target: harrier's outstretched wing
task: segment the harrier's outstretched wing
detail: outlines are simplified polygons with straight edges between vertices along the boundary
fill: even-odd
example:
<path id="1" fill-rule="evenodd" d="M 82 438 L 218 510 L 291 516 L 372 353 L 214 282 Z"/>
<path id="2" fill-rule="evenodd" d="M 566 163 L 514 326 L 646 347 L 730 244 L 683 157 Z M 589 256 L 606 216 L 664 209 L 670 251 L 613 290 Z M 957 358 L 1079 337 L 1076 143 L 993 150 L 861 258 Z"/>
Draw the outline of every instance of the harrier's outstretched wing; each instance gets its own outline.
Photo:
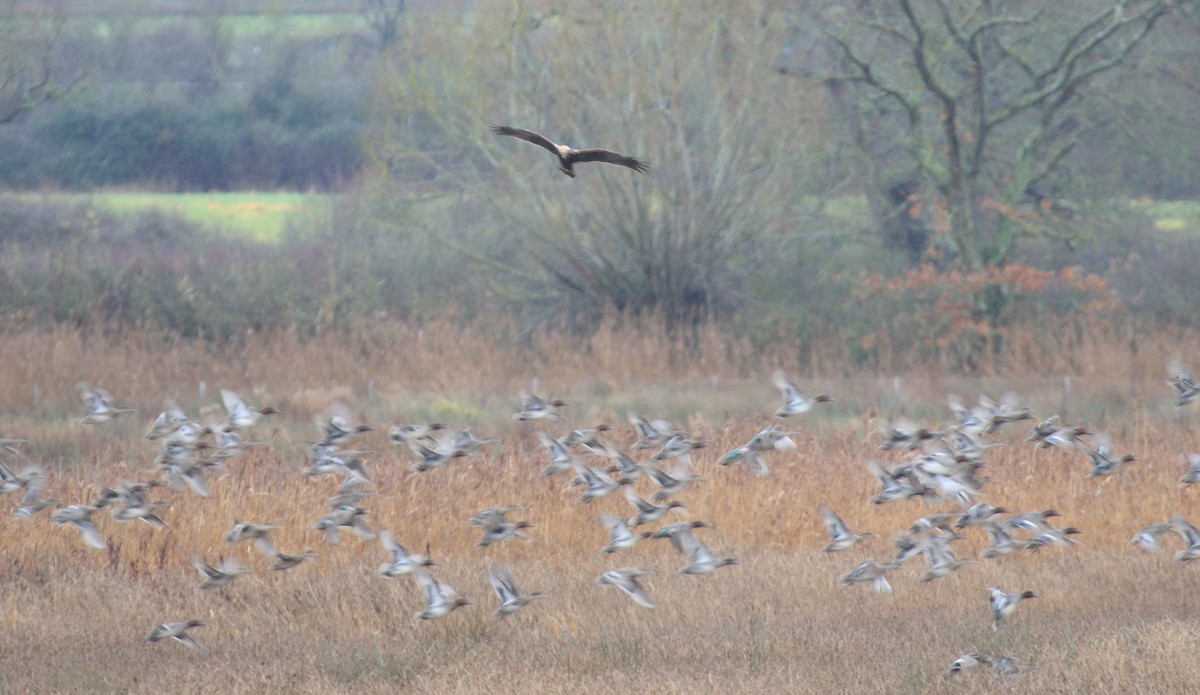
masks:
<path id="1" fill-rule="evenodd" d="M 491 129 L 496 134 L 514 137 L 537 145 L 551 152 L 556 156 L 560 156 L 559 146 L 541 134 L 528 130 L 520 129 L 502 125 L 493 125 Z"/>
<path id="2" fill-rule="evenodd" d="M 635 158 L 605 149 L 594 148 L 580 150 L 573 152 L 570 158 L 574 162 L 603 162 L 627 167 L 639 172 L 645 172 L 649 166 L 644 162 Z"/>

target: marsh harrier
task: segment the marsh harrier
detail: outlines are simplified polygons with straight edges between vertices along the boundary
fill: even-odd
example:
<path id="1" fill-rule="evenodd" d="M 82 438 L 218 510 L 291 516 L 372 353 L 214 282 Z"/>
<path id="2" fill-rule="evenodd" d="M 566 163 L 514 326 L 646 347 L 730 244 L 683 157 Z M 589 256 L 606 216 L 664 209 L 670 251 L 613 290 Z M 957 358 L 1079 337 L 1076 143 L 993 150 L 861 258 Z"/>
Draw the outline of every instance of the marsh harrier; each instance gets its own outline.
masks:
<path id="1" fill-rule="evenodd" d="M 556 144 L 541 134 L 531 131 L 500 125 L 493 125 L 492 130 L 495 134 L 515 137 L 537 145 L 551 152 L 558 158 L 560 171 L 573 178 L 576 176 L 573 169 L 574 164 L 584 162 L 604 162 L 624 166 L 639 172 L 645 172 L 649 167 L 641 160 L 609 150 L 596 148 L 577 150 L 568 146 Z"/>

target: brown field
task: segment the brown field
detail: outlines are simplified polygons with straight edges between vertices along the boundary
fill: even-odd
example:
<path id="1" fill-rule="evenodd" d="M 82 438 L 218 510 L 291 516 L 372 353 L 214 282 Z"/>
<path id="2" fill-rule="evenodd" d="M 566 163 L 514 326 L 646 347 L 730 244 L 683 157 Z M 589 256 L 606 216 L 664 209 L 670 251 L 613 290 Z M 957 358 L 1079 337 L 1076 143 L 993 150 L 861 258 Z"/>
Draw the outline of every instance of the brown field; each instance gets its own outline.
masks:
<path id="1" fill-rule="evenodd" d="M 1186 452 L 1200 450 L 1194 411 L 1174 411 L 1161 371 L 1173 342 L 1143 339 L 1137 357 L 1099 342 L 1074 359 L 1047 355 L 1042 374 L 1028 366 L 969 380 L 936 375 L 929 365 L 902 375 L 856 375 L 827 364 L 796 364 L 711 333 L 691 353 L 648 332 L 603 331 L 587 346 L 542 337 L 524 348 L 499 345 L 469 331 L 435 326 L 419 331 L 395 327 L 304 342 L 289 336 L 248 336 L 236 350 L 135 335 L 36 330 L 0 334 L 0 434 L 30 440 L 21 450 L 48 470 L 47 497 L 83 504 L 120 479 L 151 479 L 156 446 L 141 439 L 165 397 L 176 398 L 192 417 L 217 411 L 221 386 L 288 413 L 255 427 L 273 445 L 232 460 L 226 473 L 211 477 L 211 498 L 156 489 L 169 530 L 95 514 L 108 550 L 90 550 L 73 530 L 52 525 L 48 510 L 27 521 L 12 517 L 19 495 L 0 496 L 0 692 L 609 692 L 633 689 L 662 692 L 1192 692 L 1200 678 L 1200 623 L 1194 618 L 1198 568 L 1139 551 L 1127 542 L 1138 529 L 1178 512 L 1199 523 L 1194 490 L 1179 487 Z M 1024 423 L 998 435 L 1007 445 L 988 454 L 986 501 L 1017 511 L 1062 509 L 1061 525 L 1083 529 L 1077 546 L 978 561 L 945 578 L 922 584 L 920 559 L 892 573 L 892 597 L 835 581 L 865 559 L 890 560 L 892 534 L 938 508 L 917 501 L 871 506 L 877 485 L 864 466 L 870 457 L 898 463 L 903 456 L 879 451 L 876 418 L 902 412 L 931 426 L 947 420 L 946 393 L 998 395 L 1009 387 L 1024 394 L 1040 416 L 1066 408 L 1071 419 L 1109 432 L 1117 451 L 1141 458 L 1106 480 L 1087 480 L 1083 457 L 1024 443 Z M 629 409 L 669 418 L 714 441 L 694 458 L 705 481 L 680 494 L 689 518 L 711 521 L 716 528 L 698 532 L 718 556 L 737 556 L 744 564 L 697 578 L 676 573 L 686 560 L 658 540 L 606 557 L 599 513 L 630 514 L 619 494 L 582 506 L 565 476 L 538 478 L 547 458 L 534 434 L 609 422 L 620 426 L 611 439 L 625 448 L 634 440 L 623 414 Z M 379 495 L 366 501 L 372 528 L 389 530 L 412 550 L 431 549 L 435 575 L 475 603 L 441 619 L 416 621 L 423 599 L 411 577 L 384 579 L 375 570 L 386 557 L 379 544 L 347 534 L 333 547 L 314 528 L 337 481 L 302 477 L 304 441 L 317 435 L 310 416 L 337 398 L 378 428 L 353 444 L 374 450 L 367 467 Z M 769 454 L 770 476 L 759 480 L 740 467 L 719 468 L 713 462 L 769 422 L 777 398 L 767 376 L 778 365 L 805 387 L 837 398 L 827 409 L 796 418 L 798 451 Z M 412 453 L 387 443 L 386 426 L 432 419 L 503 439 L 501 447 L 424 474 L 409 472 Z M 479 549 L 467 518 L 487 506 L 526 505 L 532 538 Z M 316 551 L 314 562 L 280 573 L 248 543 L 233 549 L 221 537 L 238 521 L 277 524 L 274 540 L 283 552 Z M 502 622 L 492 618 L 496 603 L 483 571 L 491 564 L 508 564 L 521 589 L 552 594 Z M 73 384 L 81 378 L 103 387 L 139 414 L 86 428 Z M 507 416 L 535 377 L 541 394 L 569 399 L 567 423 L 515 424 Z M 200 591 L 189 558 L 235 554 L 255 571 L 222 590 Z M 1007 684 L 983 667 L 950 681 L 943 674 L 954 658 L 968 651 L 1012 655 L 1031 669 Z M 621 565 L 653 569 L 646 583 L 658 609 L 646 610 L 593 579 Z M 853 550 L 825 557 L 820 505 L 835 508 L 852 527 L 880 535 Z M 987 586 L 1038 592 L 997 631 L 991 630 Z M 193 632 L 202 649 L 144 641 L 157 623 L 191 618 L 208 623 Z M 958 555 L 975 559 L 988 543 L 981 530 L 969 529 Z M 1054 365 L 1087 363 L 1066 392 Z M 19 469 L 25 459 L 4 454 L 2 462 Z M 1164 541 L 1170 552 L 1183 546 L 1173 535 Z"/>

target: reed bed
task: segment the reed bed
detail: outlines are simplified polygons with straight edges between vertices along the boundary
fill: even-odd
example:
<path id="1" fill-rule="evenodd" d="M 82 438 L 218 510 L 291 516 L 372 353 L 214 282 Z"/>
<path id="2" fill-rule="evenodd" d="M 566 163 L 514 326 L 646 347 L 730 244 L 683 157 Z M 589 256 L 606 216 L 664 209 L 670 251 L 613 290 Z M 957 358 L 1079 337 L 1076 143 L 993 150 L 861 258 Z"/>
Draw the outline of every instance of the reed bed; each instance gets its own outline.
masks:
<path id="1" fill-rule="evenodd" d="M 1005 445 L 988 454 L 986 501 L 1017 511 L 1061 509 L 1060 525 L 1081 528 L 1078 546 L 977 561 L 942 579 L 922 584 L 917 560 L 892 573 L 893 596 L 837 585 L 837 577 L 866 559 L 890 560 L 892 535 L 925 514 L 952 508 L 917 501 L 871 506 L 878 485 L 866 470 L 870 457 L 895 464 L 903 455 L 879 450 L 878 419 L 902 411 L 931 425 L 946 421 L 945 392 L 997 394 L 1012 383 L 1030 386 L 1040 415 L 1064 404 L 1060 380 L 998 377 L 962 382 L 934 376 L 806 378 L 838 401 L 795 420 L 797 451 L 768 454 L 769 478 L 714 462 L 769 422 L 775 405 L 767 358 L 718 356 L 677 365 L 645 345 L 647 360 L 617 359 L 618 347 L 605 347 L 596 367 L 565 347 L 544 350 L 533 368 L 514 350 L 485 351 L 459 370 L 453 364 L 471 351 L 449 330 L 424 348 L 396 349 L 393 341 L 313 344 L 278 336 L 248 339 L 244 352 L 219 359 L 211 347 L 134 335 L 103 351 L 115 338 L 62 330 L 4 337 L 0 353 L 27 355 L 5 377 L 0 433 L 30 440 L 22 450 L 49 470 L 45 497 L 83 504 L 119 480 L 154 478 L 155 445 L 141 439 L 164 397 L 176 397 L 192 416 L 217 410 L 219 386 L 234 388 L 258 405 L 279 405 L 286 415 L 261 420 L 254 433 L 272 444 L 231 460 L 227 472 L 212 476 L 210 498 L 156 489 L 169 530 L 95 514 L 108 550 L 88 549 L 72 529 L 51 525 L 47 511 L 28 521 L 8 515 L 17 495 L 0 496 L 0 692 L 481 692 L 611 692 L 622 688 L 685 692 L 992 692 L 1001 687 L 1030 692 L 1185 692 L 1200 678 L 1200 625 L 1193 619 L 1197 568 L 1131 547 L 1132 534 L 1177 512 L 1198 522 L 1194 490 L 1179 485 L 1188 451 L 1200 450 L 1194 414 L 1170 409 L 1171 391 L 1146 367 L 1077 381 L 1066 397 L 1077 421 L 1107 430 L 1116 449 L 1140 457 L 1110 478 L 1085 480 L 1086 460 L 1076 453 L 1032 448 L 1020 424 L 998 435 Z M 604 557 L 607 534 L 597 515 L 632 513 L 619 493 L 584 505 L 566 476 L 538 477 L 547 458 L 535 435 L 608 422 L 620 426 L 610 439 L 626 449 L 634 438 L 623 417 L 627 408 L 672 418 L 713 443 L 693 456 L 704 480 L 678 496 L 688 509 L 671 520 L 701 519 L 716 527 L 698 532 L 718 556 L 737 556 L 744 564 L 694 578 L 676 573 L 686 560 L 659 540 Z M 411 578 L 384 579 L 375 570 L 387 557 L 379 543 L 347 534 L 333 547 L 314 529 L 337 480 L 303 476 L 305 442 L 318 436 L 310 416 L 335 399 L 378 428 L 352 444 L 373 451 L 366 461 L 376 495 L 364 502 L 371 528 L 389 530 L 412 551 L 430 550 L 436 576 L 476 603 L 429 623 L 413 619 L 424 598 Z M 387 442 L 384 429 L 435 415 L 503 443 L 425 474 L 411 472 L 412 453 Z M 525 506 L 531 538 L 479 548 L 467 518 L 485 507 Z M 283 553 L 317 552 L 313 561 L 280 573 L 248 543 L 234 548 L 221 538 L 238 521 L 277 524 L 273 539 Z M 81 377 L 109 389 L 141 412 L 97 427 L 82 427 L 73 383 Z M 508 565 L 522 590 L 552 594 L 502 622 L 491 617 L 496 603 L 483 571 L 495 563 Z M 513 423 L 508 417 L 535 375 L 544 395 L 568 394 L 568 423 Z M 1006 684 L 985 668 L 949 680 L 944 670 L 967 651 L 1010 654 L 1032 669 Z M 236 555 L 254 570 L 225 589 L 200 592 L 190 558 Z M 646 584 L 658 608 L 646 611 L 594 578 L 620 565 L 651 568 Z M 880 536 L 846 552 L 823 556 L 822 504 L 837 510 L 853 528 Z M 987 586 L 1039 593 L 996 632 L 991 630 Z M 157 623 L 191 617 L 208 624 L 194 631 L 200 650 L 144 640 Z M 970 528 L 958 555 L 977 559 L 987 544 L 985 534 Z"/>

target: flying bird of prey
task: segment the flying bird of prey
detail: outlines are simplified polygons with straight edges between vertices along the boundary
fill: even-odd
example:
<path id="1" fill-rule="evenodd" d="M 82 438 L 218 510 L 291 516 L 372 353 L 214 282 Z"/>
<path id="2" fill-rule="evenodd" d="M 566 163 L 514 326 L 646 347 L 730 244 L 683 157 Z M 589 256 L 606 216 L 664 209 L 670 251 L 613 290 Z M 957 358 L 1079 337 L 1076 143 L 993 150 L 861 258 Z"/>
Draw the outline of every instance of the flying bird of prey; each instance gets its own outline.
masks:
<path id="1" fill-rule="evenodd" d="M 573 179 L 576 175 L 572 166 L 577 163 L 590 162 L 603 162 L 627 167 L 642 173 L 648 169 L 647 164 L 635 158 L 606 149 L 594 148 L 577 150 L 565 145 L 559 145 L 542 135 L 532 131 L 501 125 L 493 125 L 492 130 L 495 134 L 514 137 L 537 145 L 549 151 L 558 158 L 560 171 Z"/>

